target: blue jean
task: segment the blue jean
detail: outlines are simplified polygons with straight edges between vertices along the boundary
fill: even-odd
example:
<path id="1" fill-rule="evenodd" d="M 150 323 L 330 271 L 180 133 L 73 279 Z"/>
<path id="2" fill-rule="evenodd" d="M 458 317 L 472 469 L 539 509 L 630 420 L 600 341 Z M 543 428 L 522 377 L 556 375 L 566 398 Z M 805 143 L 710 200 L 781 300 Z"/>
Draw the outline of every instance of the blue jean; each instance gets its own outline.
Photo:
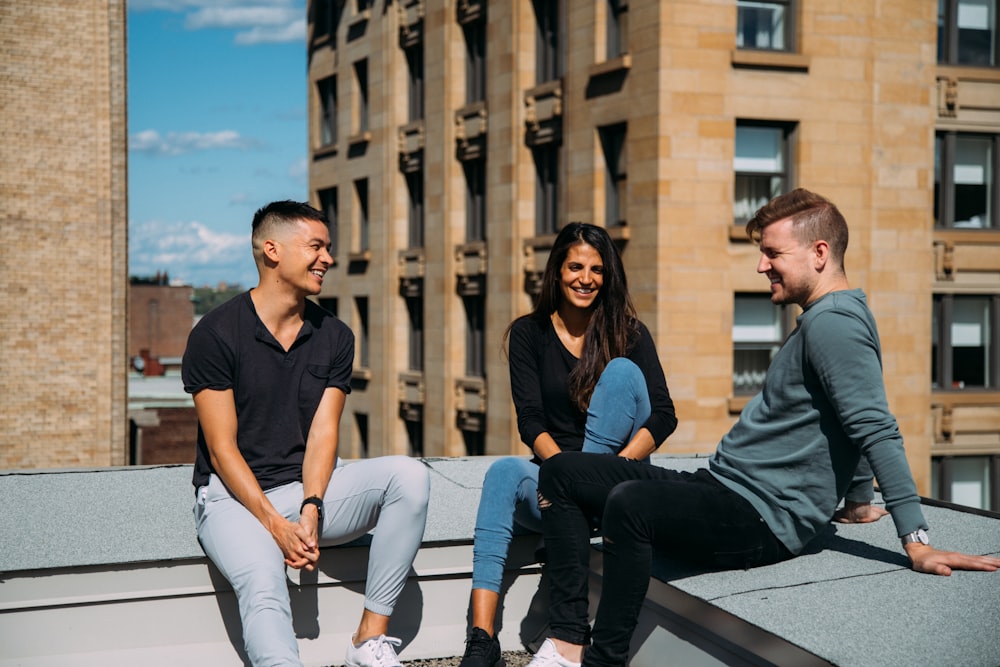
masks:
<path id="1" fill-rule="evenodd" d="M 429 474 L 424 463 L 401 455 L 359 461 L 336 466 L 324 497 L 324 519 L 320 537 L 321 547 L 347 543 L 375 529 L 370 549 L 364 608 L 381 615 L 390 615 L 406 581 L 424 531 L 429 493 Z M 270 533 L 228 490 L 217 475 L 212 474 L 208 485 L 198 489 L 194 511 L 198 536 L 204 550 L 233 587 L 238 602 L 246 651 L 253 665 L 301 665 L 294 631 L 283 555 Z M 297 522 L 303 494 L 301 482 L 292 482 L 265 492 L 272 504 L 285 518 Z"/>
<path id="2" fill-rule="evenodd" d="M 501 458 L 490 466 L 485 477 L 475 525 L 472 587 L 499 593 L 510 541 L 515 534 L 540 533 L 542 528 L 537 499 L 539 466 L 524 457 Z M 650 416 L 651 408 L 645 379 L 639 367 L 627 358 L 615 358 L 607 365 L 594 390 L 588 409 L 583 447 L 584 453 L 617 454 L 632 438 Z"/>

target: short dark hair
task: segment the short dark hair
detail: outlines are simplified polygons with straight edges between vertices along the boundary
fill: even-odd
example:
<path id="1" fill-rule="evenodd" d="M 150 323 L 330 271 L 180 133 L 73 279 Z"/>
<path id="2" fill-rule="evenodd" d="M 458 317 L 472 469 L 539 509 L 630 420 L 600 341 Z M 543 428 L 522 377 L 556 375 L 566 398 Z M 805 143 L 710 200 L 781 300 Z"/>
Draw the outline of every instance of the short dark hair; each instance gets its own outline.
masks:
<path id="1" fill-rule="evenodd" d="M 328 220 L 323 212 L 304 202 L 298 202 L 290 200 L 283 200 L 269 203 L 256 211 L 252 223 L 252 239 L 253 252 L 255 260 L 259 260 L 263 251 L 263 242 L 279 228 L 293 224 L 303 220 L 315 220 L 328 226 Z"/>
<path id="2" fill-rule="evenodd" d="M 798 239 L 804 243 L 813 243 L 820 240 L 826 241 L 830 245 L 831 257 L 836 265 L 843 269 L 849 234 L 846 220 L 835 205 L 823 196 L 802 188 L 798 188 L 792 191 L 776 197 L 757 210 L 754 215 L 746 224 L 746 234 L 754 243 L 759 243 L 762 230 L 769 225 L 790 217 L 793 222 L 793 229 Z"/>

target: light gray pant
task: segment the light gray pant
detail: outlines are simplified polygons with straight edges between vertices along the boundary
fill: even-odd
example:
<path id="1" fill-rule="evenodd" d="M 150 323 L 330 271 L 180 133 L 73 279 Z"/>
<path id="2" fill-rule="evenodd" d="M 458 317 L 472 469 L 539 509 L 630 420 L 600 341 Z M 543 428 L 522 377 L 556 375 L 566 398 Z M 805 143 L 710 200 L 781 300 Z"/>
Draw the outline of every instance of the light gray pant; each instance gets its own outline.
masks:
<path id="1" fill-rule="evenodd" d="M 324 517 L 320 545 L 327 546 L 349 542 L 375 528 L 370 550 L 365 595 L 365 608 L 378 614 L 390 615 L 405 583 L 414 558 L 423 538 L 429 493 L 428 469 L 421 461 L 402 456 L 389 456 L 336 465 L 324 498 Z M 217 475 L 212 474 L 208 485 L 198 489 L 194 511 L 198 537 L 205 552 L 234 588 L 238 601 L 246 651 L 253 665 L 301 665 L 293 628 L 284 557 L 275 540 L 259 521 L 233 497 Z M 289 520 L 297 521 L 303 496 L 302 484 L 296 481 L 265 492 L 276 509 Z"/>

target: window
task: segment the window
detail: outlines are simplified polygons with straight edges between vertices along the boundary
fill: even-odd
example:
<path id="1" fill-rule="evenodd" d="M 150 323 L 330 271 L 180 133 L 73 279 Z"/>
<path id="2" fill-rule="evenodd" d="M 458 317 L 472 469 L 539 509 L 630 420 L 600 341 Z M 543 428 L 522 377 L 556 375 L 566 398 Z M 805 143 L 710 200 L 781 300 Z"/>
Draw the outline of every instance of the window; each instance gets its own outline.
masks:
<path id="1" fill-rule="evenodd" d="M 932 467 L 931 492 L 933 497 L 947 502 L 996 512 L 1000 511 L 1000 455 L 986 455 L 982 456 L 937 456 L 932 458 Z"/>
<path id="2" fill-rule="evenodd" d="M 465 374 L 469 377 L 485 377 L 485 298 L 481 296 L 463 297 L 466 315 L 466 355 Z"/>
<path id="3" fill-rule="evenodd" d="M 734 156 L 735 187 L 734 200 L 734 224 L 743 225 L 760 207 L 776 196 L 790 189 L 789 162 L 789 146 L 792 126 L 784 124 L 771 124 L 749 121 L 737 121 Z"/>
<path id="4" fill-rule="evenodd" d="M 424 326 L 423 299 L 419 297 L 405 299 L 408 317 L 408 370 L 413 371 L 424 371 L 424 349 L 423 345 L 424 335 Z"/>
<path id="5" fill-rule="evenodd" d="M 485 454 L 485 433 L 481 431 L 462 430 L 462 434 L 467 456 L 481 456 Z"/>
<path id="6" fill-rule="evenodd" d="M 408 121 L 412 122 L 424 119 L 424 60 L 422 43 L 406 50 L 405 54 L 407 63 L 408 81 Z"/>
<path id="7" fill-rule="evenodd" d="M 734 346 L 733 379 L 733 394 L 741 395 L 754 394 L 761 390 L 771 360 L 781 346 L 787 334 L 788 326 L 785 308 L 772 303 L 769 294 L 736 294 L 734 302 L 733 342 Z"/>
<path id="8" fill-rule="evenodd" d="M 321 110 L 319 120 L 320 125 L 319 130 L 320 146 L 325 147 L 335 145 L 337 141 L 337 96 L 336 77 L 330 77 L 317 82 L 317 87 Z"/>
<path id="9" fill-rule="evenodd" d="M 357 221 L 357 228 L 358 250 L 363 253 L 370 250 L 369 202 L 368 197 L 368 179 L 361 179 L 354 182 L 356 199 Z"/>
<path id="10" fill-rule="evenodd" d="M 465 80 L 466 84 L 466 105 L 485 100 L 486 96 L 486 22 L 481 20 L 464 25 L 463 30 L 465 38 L 466 54 Z"/>
<path id="11" fill-rule="evenodd" d="M 424 456 L 424 436 L 423 421 L 404 420 L 409 444 L 409 456 L 419 458 Z"/>
<path id="12" fill-rule="evenodd" d="M 789 51 L 794 50 L 792 35 L 793 18 L 792 13 L 792 0 L 737 0 L 737 29 L 736 42 L 737 48 L 779 51 Z"/>
<path id="13" fill-rule="evenodd" d="M 355 412 L 355 420 L 357 429 L 360 453 L 360 458 L 368 458 L 369 452 L 369 422 L 368 415 L 360 412 Z"/>
<path id="14" fill-rule="evenodd" d="M 424 176 L 422 170 L 405 174 L 408 193 L 408 248 L 413 249 L 423 247 L 424 243 L 425 216 L 424 197 Z"/>
<path id="15" fill-rule="evenodd" d="M 343 12 L 345 0 L 316 0 L 312 5 L 314 13 L 314 23 L 313 40 L 327 38 L 332 46 L 337 47 L 336 34 Z"/>
<path id="16" fill-rule="evenodd" d="M 322 211 L 326 216 L 328 221 L 328 229 L 330 240 L 330 253 L 335 261 L 339 250 L 339 226 L 338 217 L 339 213 L 338 194 L 337 188 L 331 188 L 319 191 L 320 206 Z"/>
<path id="17" fill-rule="evenodd" d="M 997 52 L 998 44 L 997 36 L 1000 29 L 998 23 L 997 0 L 938 0 L 938 61 L 943 64 L 991 67 L 998 66 Z"/>
<path id="18" fill-rule="evenodd" d="M 536 21 L 536 83 L 538 84 L 562 78 L 561 27 L 562 0 L 532 0 Z"/>
<path id="19" fill-rule="evenodd" d="M 626 147 L 626 137 L 627 125 L 623 123 L 612 125 L 598 129 L 605 160 L 605 227 L 622 226 L 626 222 L 625 210 L 627 198 Z"/>
<path id="20" fill-rule="evenodd" d="M 370 362 L 369 315 L 369 302 L 368 297 L 355 297 L 355 303 L 358 320 L 358 331 L 356 331 L 356 343 L 357 347 L 358 363 L 361 368 L 370 368 Z"/>
<path id="21" fill-rule="evenodd" d="M 335 297 L 319 297 L 318 302 L 320 306 L 335 316 L 338 316 L 339 300 Z"/>
<path id="22" fill-rule="evenodd" d="M 1000 188 L 997 183 L 1000 170 L 1000 135 L 965 134 L 954 132 L 940 132 L 936 135 L 935 148 L 935 225 L 939 228 L 956 228 L 995 229 L 999 227 L 996 211 L 1000 208 Z"/>
<path id="23" fill-rule="evenodd" d="M 558 230 L 558 200 L 559 178 L 559 145 L 549 143 L 536 147 L 532 150 L 536 173 L 535 204 L 535 234 L 540 235 L 555 234 Z"/>
<path id="24" fill-rule="evenodd" d="M 997 317 L 1000 312 L 1000 295 L 961 295 L 945 294 L 934 296 L 932 340 L 932 388 L 937 389 L 996 389 L 998 385 L 998 324 Z"/>
<path id="25" fill-rule="evenodd" d="M 628 0 L 607 0 L 606 35 L 606 59 L 611 60 L 624 54 L 628 51 L 627 36 Z"/>
<path id="26" fill-rule="evenodd" d="M 357 98 L 355 110 L 356 114 L 357 128 L 359 133 L 366 133 L 369 129 L 369 110 L 368 69 L 366 60 L 361 60 L 354 64 L 355 75 L 357 86 Z"/>
<path id="27" fill-rule="evenodd" d="M 485 160 L 472 160 L 463 162 L 466 184 L 466 242 L 486 241 L 486 193 Z"/>

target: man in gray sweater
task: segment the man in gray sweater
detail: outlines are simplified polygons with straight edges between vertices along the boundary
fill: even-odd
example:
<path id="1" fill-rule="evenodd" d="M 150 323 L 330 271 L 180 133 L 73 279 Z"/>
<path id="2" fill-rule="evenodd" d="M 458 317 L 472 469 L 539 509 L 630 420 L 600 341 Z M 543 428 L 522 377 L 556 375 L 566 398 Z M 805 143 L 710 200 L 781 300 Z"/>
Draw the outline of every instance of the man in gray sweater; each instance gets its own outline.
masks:
<path id="1" fill-rule="evenodd" d="M 953 569 L 998 570 L 1000 559 L 941 551 L 930 546 L 925 522 L 896 421 L 886 403 L 877 326 L 862 291 L 850 289 L 843 266 L 849 231 L 843 217 L 831 201 L 800 188 L 768 202 L 747 224 L 747 233 L 762 251 L 757 271 L 769 278 L 772 302 L 803 307 L 796 327 L 771 363 L 762 391 L 748 403 L 734 427 L 722 439 L 707 469 L 688 474 L 627 461 L 596 461 L 594 456 L 564 453 L 547 460 L 540 470 L 539 493 L 552 585 L 550 615 L 551 634 L 529 666 L 625 665 L 638 614 L 648 586 L 653 550 L 719 568 L 749 568 L 794 557 L 833 519 L 844 522 L 872 522 L 889 513 L 915 571 L 948 576 Z M 604 591 L 591 634 L 586 612 L 591 518 L 600 516 L 604 533 Z M 873 505 L 873 472 L 883 495 L 886 509 Z"/>

